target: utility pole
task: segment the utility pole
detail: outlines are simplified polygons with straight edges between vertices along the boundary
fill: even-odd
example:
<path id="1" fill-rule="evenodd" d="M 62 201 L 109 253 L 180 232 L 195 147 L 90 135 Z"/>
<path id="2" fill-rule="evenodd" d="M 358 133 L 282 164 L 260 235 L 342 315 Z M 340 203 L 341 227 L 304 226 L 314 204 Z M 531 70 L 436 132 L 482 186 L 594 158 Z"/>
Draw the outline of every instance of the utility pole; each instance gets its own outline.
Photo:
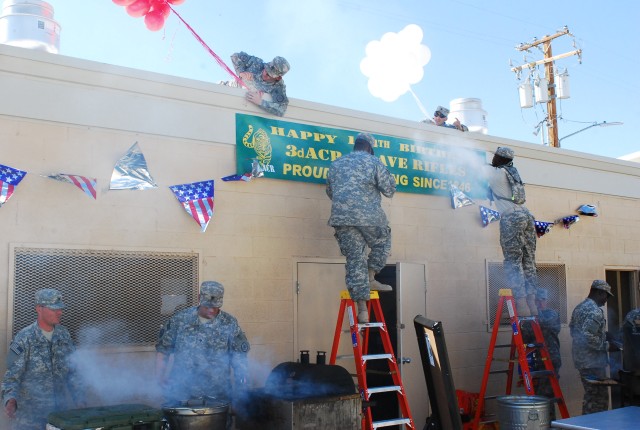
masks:
<path id="1" fill-rule="evenodd" d="M 553 57 L 552 52 L 551 41 L 556 38 L 565 35 L 570 34 L 566 25 L 562 30 L 552 35 L 548 35 L 539 40 L 534 40 L 534 42 L 526 44 L 520 44 L 516 49 L 520 51 L 527 51 L 531 48 L 542 44 L 542 50 L 544 55 L 544 59 L 514 67 L 511 70 L 518 73 L 524 68 L 532 69 L 541 64 L 545 65 L 546 76 L 548 81 L 547 121 L 549 145 L 553 147 L 559 147 L 557 121 L 556 98 L 554 71 L 553 65 L 555 60 L 575 55 L 581 56 L 581 50 L 579 49 Z"/>

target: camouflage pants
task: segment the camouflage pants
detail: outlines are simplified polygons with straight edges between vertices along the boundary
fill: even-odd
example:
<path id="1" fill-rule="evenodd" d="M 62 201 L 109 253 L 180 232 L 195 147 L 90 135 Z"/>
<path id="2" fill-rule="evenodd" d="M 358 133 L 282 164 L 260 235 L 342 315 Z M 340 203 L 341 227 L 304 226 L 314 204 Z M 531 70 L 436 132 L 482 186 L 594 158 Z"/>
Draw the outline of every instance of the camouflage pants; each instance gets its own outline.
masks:
<path id="1" fill-rule="evenodd" d="M 591 384 L 585 381 L 585 377 L 588 377 L 602 379 L 606 378 L 606 373 L 604 369 L 600 368 L 591 368 L 589 369 L 580 369 L 579 371 L 584 389 L 584 394 L 582 408 L 582 414 L 584 415 L 608 410 L 609 402 L 609 397 L 608 386 Z"/>
<path id="2" fill-rule="evenodd" d="M 352 300 L 369 300 L 369 283 L 368 268 L 372 269 L 377 273 L 384 267 L 391 248 L 391 232 L 390 227 L 362 226 L 335 226 L 335 236 L 342 254 L 346 257 L 346 272 L 345 281 Z M 367 247 L 371 248 L 369 254 L 365 253 Z"/>
<path id="3" fill-rule="evenodd" d="M 536 242 L 535 219 L 527 210 L 517 210 L 500 217 L 500 241 L 504 258 L 504 268 L 506 276 L 515 298 L 520 298 L 530 294 L 535 294 L 537 287 L 537 277 L 535 260 Z"/>

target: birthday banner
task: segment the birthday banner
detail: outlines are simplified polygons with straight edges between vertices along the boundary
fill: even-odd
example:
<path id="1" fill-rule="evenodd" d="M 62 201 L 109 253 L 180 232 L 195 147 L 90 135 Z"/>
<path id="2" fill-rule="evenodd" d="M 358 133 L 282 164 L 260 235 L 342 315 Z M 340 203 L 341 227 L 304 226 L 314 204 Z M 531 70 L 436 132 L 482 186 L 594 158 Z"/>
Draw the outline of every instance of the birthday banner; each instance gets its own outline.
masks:
<path id="1" fill-rule="evenodd" d="M 252 165 L 257 159 L 264 173 L 264 178 L 289 180 L 324 184 L 331 162 L 342 155 L 352 152 L 355 138 L 360 131 L 338 129 L 290 122 L 236 113 L 236 166 L 239 176 L 252 171 Z M 452 184 L 470 197 L 485 198 L 487 194 L 487 183 L 481 179 L 481 167 L 487 164 L 485 151 L 458 147 L 454 147 L 375 134 L 376 141 L 375 154 L 395 177 L 398 192 L 441 195 L 449 195 Z"/>

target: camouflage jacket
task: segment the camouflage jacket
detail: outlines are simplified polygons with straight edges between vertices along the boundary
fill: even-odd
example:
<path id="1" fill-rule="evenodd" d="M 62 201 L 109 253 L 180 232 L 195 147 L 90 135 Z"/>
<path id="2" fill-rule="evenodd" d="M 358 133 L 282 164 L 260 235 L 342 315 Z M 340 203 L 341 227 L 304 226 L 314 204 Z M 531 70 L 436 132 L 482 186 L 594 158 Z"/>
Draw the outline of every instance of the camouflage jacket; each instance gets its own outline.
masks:
<path id="1" fill-rule="evenodd" d="M 562 365 L 560 349 L 559 335 L 561 328 L 561 322 L 558 312 L 552 309 L 539 310 L 537 318 L 543 337 L 546 346 L 550 356 L 554 368 L 558 371 Z M 523 322 L 521 325 L 523 339 L 525 343 L 535 343 L 535 334 L 529 322 Z M 537 371 L 545 367 L 542 363 L 540 369 L 536 369 Z"/>
<path id="2" fill-rule="evenodd" d="M 634 332 L 640 329 L 635 323 L 636 320 L 640 319 L 640 308 L 638 308 L 630 311 L 629 311 L 625 317 L 622 327 L 627 326 L 632 327 Z"/>
<path id="3" fill-rule="evenodd" d="M 574 364 L 577 370 L 592 368 L 605 368 L 608 364 L 608 356 L 607 352 L 608 348 L 605 331 L 606 321 L 603 310 L 590 298 L 586 298 L 573 311 L 569 327 L 573 341 L 572 346 L 572 353 Z"/>
<path id="4" fill-rule="evenodd" d="M 253 82 L 245 82 L 249 87 L 261 92 L 271 97 L 263 97 L 260 107 L 270 113 L 281 117 L 285 114 L 289 101 L 286 95 L 286 87 L 282 79 L 275 82 L 267 82 L 262 78 L 262 74 L 265 64 L 263 60 L 257 57 L 248 54 L 244 52 L 240 52 L 235 54 L 231 57 L 236 73 L 250 72 L 253 76 Z"/>
<path id="5" fill-rule="evenodd" d="M 2 391 L 3 405 L 11 398 L 16 399 L 18 407 L 17 414 L 17 421 L 42 422 L 54 410 L 67 409 L 72 406 L 67 401 L 68 395 L 80 400 L 82 397 L 80 380 L 71 363 L 70 356 L 76 350 L 67 328 L 60 325 L 55 326 L 51 341 L 46 339 L 36 321 L 20 331 L 10 345 L 7 361 L 7 370 L 1 385 Z"/>
<path id="6" fill-rule="evenodd" d="M 396 190 L 396 184 L 394 178 L 378 158 L 363 151 L 356 151 L 343 156 L 332 162 L 327 176 L 326 193 L 332 201 L 331 215 L 328 224 L 332 226 L 384 226 L 388 224 L 387 218 L 381 206 L 381 194 L 389 198 L 393 196 Z"/>
<path id="7" fill-rule="evenodd" d="M 196 306 L 178 312 L 165 323 L 160 333 L 156 351 L 165 355 L 174 354 L 174 360 L 169 377 L 169 390 L 168 397 L 175 400 L 184 400 L 194 397 L 208 396 L 227 399 L 233 398 L 233 394 L 230 374 L 232 368 L 235 381 L 235 389 L 239 389 L 246 382 L 247 372 L 247 355 L 250 345 L 236 318 L 222 310 L 214 319 L 202 324 L 199 319 Z"/>

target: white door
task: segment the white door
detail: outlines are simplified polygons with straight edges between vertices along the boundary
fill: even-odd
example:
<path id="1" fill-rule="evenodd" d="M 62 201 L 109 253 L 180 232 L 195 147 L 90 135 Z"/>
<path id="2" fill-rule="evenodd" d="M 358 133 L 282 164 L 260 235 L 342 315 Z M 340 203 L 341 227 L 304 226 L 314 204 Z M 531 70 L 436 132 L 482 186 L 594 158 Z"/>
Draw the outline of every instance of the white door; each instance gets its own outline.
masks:
<path id="1" fill-rule="evenodd" d="M 315 363 L 317 351 L 326 351 L 326 363 L 328 364 L 333 342 L 340 304 L 340 292 L 346 290 L 345 281 L 345 263 L 299 262 L 297 266 L 297 293 L 296 331 L 294 343 L 294 361 L 298 360 L 300 350 L 308 350 L 310 354 L 310 362 Z M 351 373 L 355 373 L 355 364 L 353 358 L 353 351 L 349 341 L 349 331 L 348 320 L 345 316 L 343 320 L 343 330 L 338 356 L 347 356 L 335 363 L 344 367 Z"/>
<path id="2" fill-rule="evenodd" d="M 403 383 L 415 425 L 417 429 L 422 429 L 429 414 L 429 403 L 425 379 L 413 321 L 416 315 L 426 315 L 426 268 L 425 264 L 398 262 L 396 266 L 396 283 L 398 292 L 397 299 L 398 331 L 398 361 Z"/>

